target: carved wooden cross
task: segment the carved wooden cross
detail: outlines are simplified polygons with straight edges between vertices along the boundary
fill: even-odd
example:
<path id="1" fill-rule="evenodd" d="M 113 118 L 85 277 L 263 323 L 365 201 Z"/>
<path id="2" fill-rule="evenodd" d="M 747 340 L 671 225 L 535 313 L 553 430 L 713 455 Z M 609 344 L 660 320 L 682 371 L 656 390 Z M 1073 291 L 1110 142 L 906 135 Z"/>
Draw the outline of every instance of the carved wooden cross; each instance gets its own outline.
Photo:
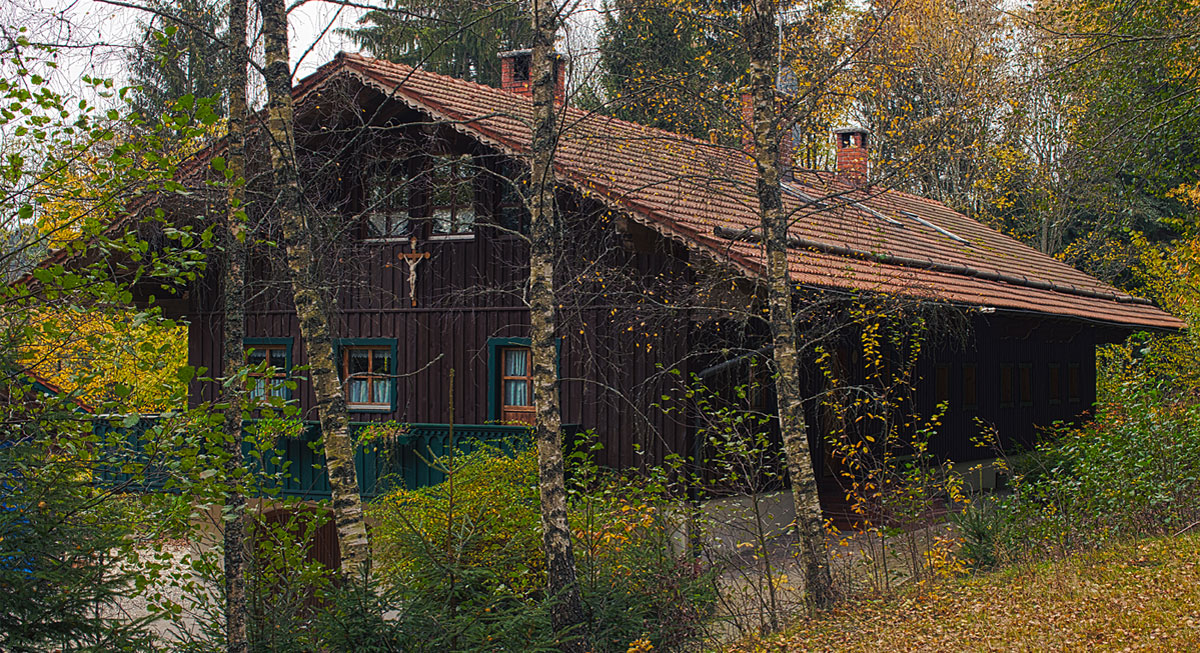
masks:
<path id="1" fill-rule="evenodd" d="M 408 277 L 410 290 L 410 301 L 412 307 L 416 307 L 417 267 L 421 261 L 430 257 L 430 252 L 417 252 L 417 239 L 414 237 L 410 239 L 410 252 L 402 252 L 398 254 L 398 258 L 405 261 L 408 265 L 409 273 Z"/>

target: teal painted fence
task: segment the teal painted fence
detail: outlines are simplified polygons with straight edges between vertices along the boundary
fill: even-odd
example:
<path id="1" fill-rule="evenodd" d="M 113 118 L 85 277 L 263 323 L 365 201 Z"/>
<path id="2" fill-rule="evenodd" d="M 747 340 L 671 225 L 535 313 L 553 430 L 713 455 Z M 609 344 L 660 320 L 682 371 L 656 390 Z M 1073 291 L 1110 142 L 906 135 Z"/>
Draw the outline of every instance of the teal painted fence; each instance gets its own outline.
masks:
<path id="1" fill-rule="evenodd" d="M 452 443 L 450 426 L 446 424 L 408 424 L 399 432 L 361 444 L 356 449 L 355 460 L 360 490 L 364 498 L 373 498 L 399 487 L 411 489 L 437 484 L 446 479 L 443 467 L 436 462 L 451 452 L 466 453 L 485 447 L 495 447 L 509 453 L 531 443 L 530 429 L 522 426 L 483 425 L 454 425 Z M 167 466 L 154 462 L 171 456 L 170 445 L 160 446 L 152 441 L 170 439 L 154 430 L 154 418 L 144 418 L 127 426 L 108 419 L 97 419 L 92 427 L 101 440 L 95 476 L 99 483 L 110 487 L 120 485 L 127 491 L 172 490 Z M 263 452 L 261 464 L 251 453 L 252 445 L 248 442 L 242 446 L 252 472 L 264 472 L 263 479 L 279 479 L 281 483 L 264 493 L 313 500 L 327 499 L 331 496 L 324 456 L 319 445 L 319 425 L 306 422 L 300 436 L 278 438 L 273 450 Z M 357 423 L 351 426 L 356 438 L 367 424 Z"/>

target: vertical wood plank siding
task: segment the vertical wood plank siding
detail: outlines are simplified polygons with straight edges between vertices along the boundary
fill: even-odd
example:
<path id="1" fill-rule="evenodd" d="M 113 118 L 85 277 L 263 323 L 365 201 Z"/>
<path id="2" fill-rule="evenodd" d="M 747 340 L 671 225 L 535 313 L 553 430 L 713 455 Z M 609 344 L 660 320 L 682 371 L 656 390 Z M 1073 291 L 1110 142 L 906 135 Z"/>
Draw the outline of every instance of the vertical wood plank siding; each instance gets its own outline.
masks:
<path id="1" fill-rule="evenodd" d="M 410 251 L 409 241 L 356 242 L 357 230 L 343 229 L 345 242 L 329 243 L 327 249 L 337 254 L 338 339 L 385 339 L 396 344 L 395 410 L 350 413 L 359 422 L 394 420 L 407 423 L 443 424 L 449 421 L 449 369 L 456 370 L 455 423 L 485 425 L 498 388 L 490 375 L 498 366 L 489 359 L 489 339 L 528 338 L 529 315 L 521 296 L 529 265 L 525 241 L 487 226 L 482 213 L 472 239 L 425 239 L 416 246 L 432 255 L 419 263 L 415 308 L 411 304 L 408 267 L 397 255 Z M 693 454 L 686 411 L 667 416 L 657 405 L 672 385 L 718 362 L 720 347 L 704 340 L 714 317 L 692 315 L 680 308 L 645 309 L 634 292 L 609 295 L 590 289 L 564 317 L 560 355 L 561 393 L 564 423 L 595 431 L 603 447 L 597 463 L 625 469 L 660 462 L 668 453 Z M 1124 334 L 1100 331 L 1077 322 L 997 313 L 972 317 L 972 336 L 965 343 L 933 347 L 923 353 L 914 409 L 925 417 L 934 410 L 936 365 L 948 365 L 950 409 L 933 444 L 935 454 L 962 461 L 985 457 L 990 453 L 972 447 L 970 437 L 977 434 L 976 416 L 995 426 L 1005 445 L 1031 443 L 1040 427 L 1077 418 L 1095 402 L 1095 344 Z M 686 248 L 633 225 L 620 235 L 610 216 L 579 197 L 563 196 L 558 206 L 568 225 L 566 260 L 570 263 L 602 262 L 635 288 L 688 292 L 695 280 Z M 247 338 L 291 338 L 293 367 L 309 364 L 278 255 L 262 248 L 251 252 Z M 189 357 L 192 365 L 205 367 L 214 379 L 222 375 L 217 274 L 211 273 L 190 292 Z M 1030 365 L 1033 405 L 999 405 L 1000 365 Z M 1080 400 L 1050 405 L 1046 396 L 1049 363 L 1061 365 L 1064 394 L 1068 365 L 1079 365 Z M 412 123 L 399 138 L 411 147 L 425 137 L 415 125 L 425 119 L 395 106 L 378 119 Z M 965 363 L 976 366 L 978 408 L 966 411 L 962 405 L 962 370 Z M 814 455 L 819 462 L 823 455 L 820 407 L 807 401 Z M 301 381 L 294 395 L 305 419 L 315 419 L 315 401 L 308 383 Z M 753 319 L 741 330 L 742 341 L 728 343 L 732 350 L 761 348 Z M 192 403 L 216 400 L 216 385 L 197 381 L 192 385 Z M 314 152 L 324 146 L 337 158 L 337 139 L 320 135 L 328 124 L 313 129 Z M 440 138 L 457 151 L 482 151 L 446 128 Z M 810 360 L 805 396 L 815 397 L 825 389 Z M 340 192 L 349 197 L 355 163 L 347 162 Z M 330 210 L 353 213 L 353 200 L 332 198 Z M 409 200 L 423 202 L 419 186 Z M 664 373 L 678 368 L 680 378 Z"/>
<path id="2" fill-rule="evenodd" d="M 498 391 L 489 375 L 489 339 L 528 337 L 529 315 L 519 296 L 527 262 L 522 239 L 496 235 L 481 227 L 474 239 L 419 241 L 418 250 L 433 253 L 418 267 L 417 308 L 410 307 L 408 269 L 396 256 L 409 250 L 408 242 L 364 243 L 353 248 L 361 265 L 349 266 L 339 294 L 338 338 L 388 339 L 396 342 L 396 411 L 351 413 L 352 419 L 364 422 L 394 420 L 409 423 L 448 423 L 449 369 L 456 369 L 455 423 L 484 425 L 489 419 L 489 394 Z M 560 361 L 564 423 L 595 430 L 604 445 L 598 463 L 622 468 L 660 460 L 669 452 L 688 453 L 686 427 L 676 419 L 666 419 L 654 405 L 664 390 L 659 365 L 671 366 L 684 359 L 687 349 L 686 327 L 654 324 L 658 337 L 634 339 L 618 332 L 628 320 L 613 320 L 606 305 L 582 309 L 565 328 Z M 293 367 L 309 364 L 296 319 L 286 298 L 270 291 L 271 282 L 259 282 L 247 315 L 247 338 L 292 338 Z M 199 312 L 194 320 L 189 341 L 192 364 L 208 367 L 212 376 L 221 376 L 219 314 Z M 641 275 L 655 275 L 683 265 L 680 260 L 651 253 L 628 255 L 630 265 Z M 305 419 L 315 419 L 315 399 L 308 384 L 301 381 L 295 393 Z M 211 383 L 193 399 L 212 400 Z M 636 455 L 635 444 L 647 455 Z M 265 271 L 268 267 L 260 262 L 256 269 Z"/>

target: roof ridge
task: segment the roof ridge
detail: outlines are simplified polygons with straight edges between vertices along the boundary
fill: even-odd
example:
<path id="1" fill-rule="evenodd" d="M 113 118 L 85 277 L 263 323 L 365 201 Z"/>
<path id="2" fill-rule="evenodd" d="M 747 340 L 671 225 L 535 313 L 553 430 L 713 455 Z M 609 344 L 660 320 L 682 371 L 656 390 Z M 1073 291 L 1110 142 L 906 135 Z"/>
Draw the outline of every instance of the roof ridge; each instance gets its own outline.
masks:
<path id="1" fill-rule="evenodd" d="M 754 163 L 743 150 L 577 107 L 563 106 L 562 123 L 564 147 L 555 166 L 565 181 L 585 194 L 598 193 L 606 204 L 644 220 L 666 236 L 722 256 L 754 277 L 762 266 L 757 256 L 736 254 L 719 244 L 713 226 L 740 229 L 756 223 L 755 211 L 744 202 L 753 192 L 743 185 L 757 176 Z M 1113 307 L 1136 305 L 1126 293 L 1056 259 L 1045 262 L 1022 255 L 1037 250 L 974 219 L 940 201 L 878 184 L 859 189 L 831 171 L 795 168 L 788 180 L 799 188 L 832 199 L 854 213 L 843 216 L 839 210 L 829 220 L 814 216 L 790 235 L 811 245 L 838 250 L 834 257 L 847 262 L 863 258 L 865 237 L 854 224 L 853 214 L 907 212 L 934 219 L 930 233 L 919 230 L 887 235 L 878 245 L 896 268 L 925 269 L 927 274 L 950 274 L 953 278 L 988 284 L 990 289 L 967 302 L 999 302 L 1015 286 L 1057 297 L 1086 297 Z M 454 122 L 453 129 L 514 154 L 528 147 L 530 102 L 524 95 L 416 67 L 353 53 L 341 53 L 297 86 L 302 96 L 341 70 L 414 109 Z M 734 188 L 709 190 L 681 181 L 658 190 L 660 177 L 671 174 L 671 166 L 689 169 L 697 165 L 719 175 Z M 979 247 L 963 252 L 936 236 L 937 223 L 950 221 L 946 227 L 966 230 Z M 1155 308 L 1156 317 L 1128 318 L 1133 324 L 1177 325 L 1177 321 Z M 633 145 L 598 149 L 587 145 L 592 138 L 620 139 Z M 1052 314 L 1068 309 L 1008 298 Z M 812 273 L 822 279 L 831 264 L 817 263 Z M 1110 309 L 1093 304 L 1085 312 L 1097 316 Z M 673 143 L 657 148 L 648 143 L 655 140 Z M 877 253 L 868 258 L 880 263 Z"/>
<path id="2" fill-rule="evenodd" d="M 727 154 L 745 152 L 739 149 L 720 145 L 697 137 L 613 116 L 602 112 L 569 105 L 562 105 L 563 111 L 578 114 L 580 118 L 600 117 L 607 121 L 619 123 L 642 130 L 664 134 L 678 140 L 688 142 Z M 470 85 L 490 92 L 499 93 L 514 97 L 527 97 L 518 93 L 441 73 L 428 70 L 418 67 L 356 53 L 341 51 L 335 55 L 335 60 L 339 58 L 354 60 L 362 65 L 379 65 L 383 67 L 394 67 L 413 73 L 437 77 L 452 81 L 456 83 Z M 301 83 L 309 79 L 306 77 Z"/>

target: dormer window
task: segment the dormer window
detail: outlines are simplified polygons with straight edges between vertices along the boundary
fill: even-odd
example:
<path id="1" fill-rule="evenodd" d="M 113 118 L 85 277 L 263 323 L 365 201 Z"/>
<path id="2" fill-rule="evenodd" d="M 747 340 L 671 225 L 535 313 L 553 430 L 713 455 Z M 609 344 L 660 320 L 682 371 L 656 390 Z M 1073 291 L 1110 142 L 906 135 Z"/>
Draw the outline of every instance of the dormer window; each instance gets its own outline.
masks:
<path id="1" fill-rule="evenodd" d="M 495 223 L 510 233 L 528 234 L 529 230 L 530 216 L 523 193 L 528 182 L 527 175 L 515 178 L 501 178 L 497 180 L 498 190 L 498 195 L 495 208 Z"/>
<path id="2" fill-rule="evenodd" d="M 409 211 L 410 183 L 406 165 L 402 162 L 387 162 L 374 165 L 369 168 L 363 180 L 363 194 L 365 225 L 366 238 L 377 239 L 403 238 L 408 236 L 411 228 Z"/>
<path id="3" fill-rule="evenodd" d="M 479 185 L 485 200 L 483 204 L 487 218 L 487 222 L 496 234 L 505 235 L 528 234 L 530 219 L 525 200 L 525 196 L 529 188 L 528 173 L 519 163 L 498 155 L 482 155 L 476 158 L 476 162 L 482 166 L 480 173 L 484 182 Z"/>
<path id="4" fill-rule="evenodd" d="M 437 236 L 466 235 L 473 233 L 476 218 L 475 201 L 475 184 L 476 170 L 471 155 L 434 155 L 430 172 L 430 214 L 432 225 L 432 235 Z"/>

